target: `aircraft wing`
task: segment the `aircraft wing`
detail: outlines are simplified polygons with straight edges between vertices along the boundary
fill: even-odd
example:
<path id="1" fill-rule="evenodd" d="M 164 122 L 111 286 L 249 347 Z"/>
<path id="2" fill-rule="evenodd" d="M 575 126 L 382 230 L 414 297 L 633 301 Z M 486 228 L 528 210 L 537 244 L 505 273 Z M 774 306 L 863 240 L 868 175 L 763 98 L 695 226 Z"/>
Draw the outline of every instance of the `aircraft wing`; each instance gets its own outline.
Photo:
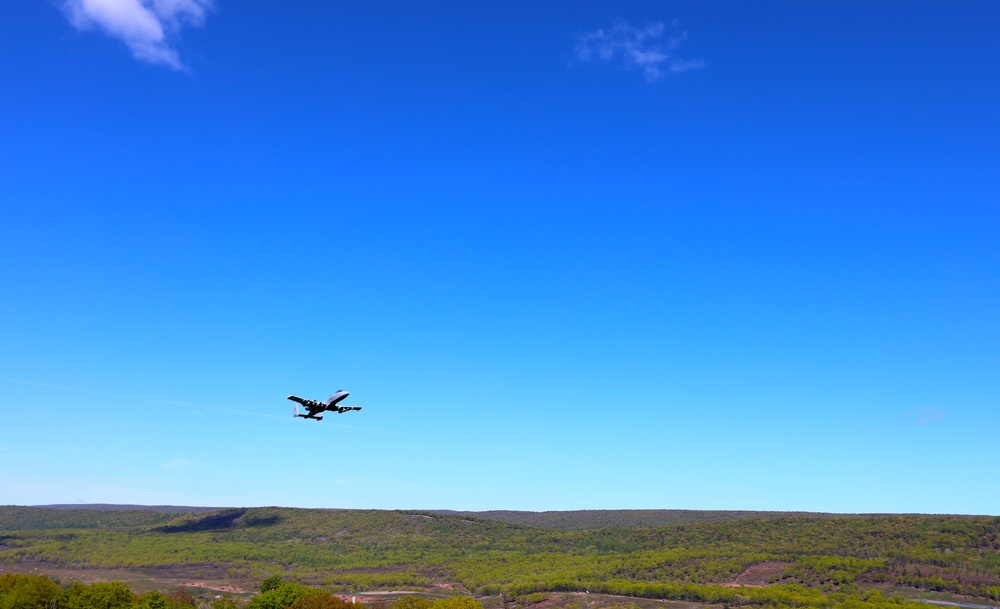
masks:
<path id="1" fill-rule="evenodd" d="M 313 415 L 326 409 L 325 405 L 320 402 L 299 397 L 298 396 L 290 395 L 287 399 L 298 403 L 307 409 L 309 415 Z"/>

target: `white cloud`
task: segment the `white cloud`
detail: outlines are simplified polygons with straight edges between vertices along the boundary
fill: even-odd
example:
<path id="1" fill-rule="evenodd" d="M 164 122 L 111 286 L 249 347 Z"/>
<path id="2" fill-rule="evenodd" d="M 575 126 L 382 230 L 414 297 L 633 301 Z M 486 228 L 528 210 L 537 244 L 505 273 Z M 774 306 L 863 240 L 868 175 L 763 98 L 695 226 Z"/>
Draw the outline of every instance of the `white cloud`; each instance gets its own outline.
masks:
<path id="1" fill-rule="evenodd" d="M 97 29 L 123 41 L 130 49 L 135 58 L 152 63 L 166 65 L 175 69 L 184 68 L 173 43 L 183 25 L 203 25 L 206 11 L 210 9 L 212 0 L 64 0 L 63 8 L 73 26 L 80 30 Z"/>
<path id="2" fill-rule="evenodd" d="M 653 23 L 642 27 L 635 27 L 624 21 L 616 21 L 609 30 L 602 28 L 579 37 L 575 50 L 578 59 L 585 62 L 617 63 L 628 69 L 640 69 L 648 82 L 656 81 L 668 74 L 674 74 L 704 67 L 704 62 L 700 60 L 683 59 L 676 56 L 675 50 L 687 37 L 686 32 L 679 32 L 677 22 L 672 22 L 669 28 L 662 22 Z"/>

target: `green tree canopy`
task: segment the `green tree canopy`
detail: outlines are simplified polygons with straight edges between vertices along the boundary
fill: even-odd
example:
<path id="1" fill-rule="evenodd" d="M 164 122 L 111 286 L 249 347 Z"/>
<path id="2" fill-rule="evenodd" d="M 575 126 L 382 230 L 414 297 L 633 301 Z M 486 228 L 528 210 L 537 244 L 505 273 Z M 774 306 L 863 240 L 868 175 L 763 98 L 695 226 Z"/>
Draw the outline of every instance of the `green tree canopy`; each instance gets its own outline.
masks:
<path id="1" fill-rule="evenodd" d="M 464 596 L 447 597 L 442 599 L 430 600 L 426 598 L 414 595 L 409 595 L 399 599 L 392 604 L 392 609 L 483 609 L 481 603 L 470 597 Z"/>
<path id="2" fill-rule="evenodd" d="M 430 609 L 483 609 L 480 602 L 468 596 L 455 596 L 436 600 L 432 602 Z"/>
<path id="3" fill-rule="evenodd" d="M 136 609 L 171 609 L 171 604 L 167 597 L 156 591 L 152 591 L 138 597 L 135 604 Z"/>
<path id="4" fill-rule="evenodd" d="M 17 574 L 2 574 L 0 578 L 0 609 L 41 609 L 53 603 L 60 596 L 61 592 L 57 584 L 45 575 L 36 576 Z"/>
<path id="5" fill-rule="evenodd" d="M 282 583 L 277 587 L 261 593 L 250 600 L 247 605 L 247 609 L 286 609 L 294 605 L 308 593 L 310 589 L 300 584 L 288 582 L 290 583 Z"/>
<path id="6" fill-rule="evenodd" d="M 260 590 L 262 593 L 270 591 L 275 589 L 279 587 L 282 583 L 282 577 L 276 574 L 267 578 L 263 580 L 260 586 Z"/>
<path id="7" fill-rule="evenodd" d="M 126 609 L 131 607 L 135 600 L 135 596 L 125 583 L 118 581 L 100 582 L 89 585 L 73 584 L 67 591 L 67 609 Z"/>
<path id="8" fill-rule="evenodd" d="M 426 598 L 414 595 L 408 595 L 396 600 L 392 605 L 392 609 L 429 609 L 431 605 L 431 601 Z"/>
<path id="9" fill-rule="evenodd" d="M 352 605 L 338 597 L 324 590 L 312 590 L 296 602 L 292 609 L 349 609 Z"/>
<path id="10" fill-rule="evenodd" d="M 177 587 L 169 596 L 172 606 L 178 609 L 190 609 L 197 606 L 197 601 L 185 587 Z"/>
<path id="11" fill-rule="evenodd" d="M 212 609 L 239 609 L 237 604 L 231 597 L 225 596 L 212 602 L 211 605 Z"/>

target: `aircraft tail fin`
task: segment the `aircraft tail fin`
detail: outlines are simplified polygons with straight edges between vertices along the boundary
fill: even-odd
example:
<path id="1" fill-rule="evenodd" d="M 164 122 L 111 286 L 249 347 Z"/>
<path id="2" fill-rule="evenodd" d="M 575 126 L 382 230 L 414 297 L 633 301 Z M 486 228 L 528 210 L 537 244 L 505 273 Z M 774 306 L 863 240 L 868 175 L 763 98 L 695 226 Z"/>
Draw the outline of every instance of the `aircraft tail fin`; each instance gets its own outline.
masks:
<path id="1" fill-rule="evenodd" d="M 296 403 L 293 407 L 293 417 L 298 417 L 299 415 L 299 411 L 298 406 Z"/>

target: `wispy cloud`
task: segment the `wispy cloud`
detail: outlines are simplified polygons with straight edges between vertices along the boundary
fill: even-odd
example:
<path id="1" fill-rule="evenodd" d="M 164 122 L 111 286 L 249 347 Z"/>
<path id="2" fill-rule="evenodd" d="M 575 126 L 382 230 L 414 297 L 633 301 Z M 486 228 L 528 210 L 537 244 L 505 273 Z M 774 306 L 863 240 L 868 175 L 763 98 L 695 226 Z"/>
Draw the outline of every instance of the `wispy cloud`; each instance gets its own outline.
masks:
<path id="1" fill-rule="evenodd" d="M 918 425 L 926 425 L 943 419 L 947 416 L 943 411 L 933 408 L 923 408 L 912 414 L 916 419 Z"/>
<path id="2" fill-rule="evenodd" d="M 622 65 L 625 69 L 639 69 L 649 83 L 668 75 L 703 68 L 705 64 L 702 60 L 683 59 L 676 54 L 677 49 L 687 37 L 687 33 L 680 31 L 677 21 L 673 21 L 669 26 L 662 21 L 637 27 L 623 21 L 617 21 L 608 29 L 602 28 L 579 37 L 575 49 L 576 57 L 583 62 L 597 62 Z"/>
<path id="3" fill-rule="evenodd" d="M 161 465 L 162 468 L 168 471 L 172 471 L 187 470 L 192 468 L 195 466 L 195 462 L 186 459 L 174 458 Z"/>
<path id="4" fill-rule="evenodd" d="M 180 30 L 184 25 L 201 26 L 204 22 L 205 14 L 211 8 L 212 0 L 64 0 L 63 8 L 72 25 L 80 30 L 96 29 L 121 40 L 127 45 L 136 59 L 177 69 L 184 68 L 174 44 Z"/>

